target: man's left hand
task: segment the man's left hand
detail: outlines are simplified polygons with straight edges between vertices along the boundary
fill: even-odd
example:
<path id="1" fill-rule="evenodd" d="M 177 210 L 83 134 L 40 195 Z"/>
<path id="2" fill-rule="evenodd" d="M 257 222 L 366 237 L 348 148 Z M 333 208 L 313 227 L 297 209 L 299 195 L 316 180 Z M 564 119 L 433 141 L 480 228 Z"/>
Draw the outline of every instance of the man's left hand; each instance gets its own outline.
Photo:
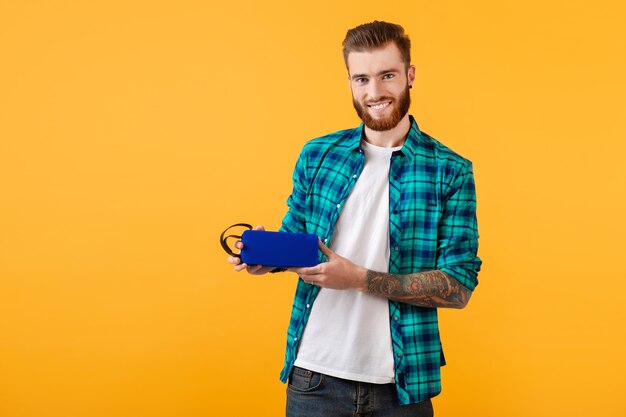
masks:
<path id="1" fill-rule="evenodd" d="M 340 289 L 354 289 L 366 291 L 366 277 L 367 269 L 359 266 L 333 252 L 320 241 L 319 248 L 327 258 L 327 262 L 321 263 L 313 267 L 292 267 L 287 269 L 297 274 L 306 282 L 323 288 Z"/>

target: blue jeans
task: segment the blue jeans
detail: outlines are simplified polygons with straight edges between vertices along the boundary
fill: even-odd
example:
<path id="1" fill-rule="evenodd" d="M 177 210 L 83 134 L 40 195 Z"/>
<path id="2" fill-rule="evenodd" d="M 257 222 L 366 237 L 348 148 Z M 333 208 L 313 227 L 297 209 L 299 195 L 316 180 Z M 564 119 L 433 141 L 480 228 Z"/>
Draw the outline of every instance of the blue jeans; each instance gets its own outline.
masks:
<path id="1" fill-rule="evenodd" d="M 405 406 L 399 405 L 394 384 L 375 384 L 346 380 L 310 371 L 295 366 L 290 376 L 287 389 L 287 417 L 430 417 L 434 415 L 431 399 L 418 403 Z"/>

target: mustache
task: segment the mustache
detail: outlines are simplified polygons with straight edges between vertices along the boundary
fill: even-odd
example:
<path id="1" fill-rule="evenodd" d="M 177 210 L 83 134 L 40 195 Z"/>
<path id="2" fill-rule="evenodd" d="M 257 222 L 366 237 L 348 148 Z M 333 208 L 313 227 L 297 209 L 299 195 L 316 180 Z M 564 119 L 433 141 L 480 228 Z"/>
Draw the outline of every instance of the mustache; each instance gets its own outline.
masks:
<path id="1" fill-rule="evenodd" d="M 380 96 L 382 97 L 372 98 L 374 99 L 369 99 L 366 101 L 364 101 L 364 104 L 367 105 L 378 103 L 385 101 L 392 101 L 393 103 L 394 99 L 392 97 L 384 96 Z"/>

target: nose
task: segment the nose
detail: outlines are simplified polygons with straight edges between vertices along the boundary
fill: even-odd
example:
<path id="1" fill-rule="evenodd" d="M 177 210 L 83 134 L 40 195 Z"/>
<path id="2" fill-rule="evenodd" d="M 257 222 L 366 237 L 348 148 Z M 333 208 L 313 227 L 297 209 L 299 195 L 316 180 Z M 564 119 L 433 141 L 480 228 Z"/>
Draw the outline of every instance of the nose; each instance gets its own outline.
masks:
<path id="1" fill-rule="evenodd" d="M 370 100 L 375 101 L 382 97 L 384 94 L 383 88 L 382 81 L 377 79 L 372 79 L 368 84 L 368 92 L 367 92 L 370 99 Z"/>

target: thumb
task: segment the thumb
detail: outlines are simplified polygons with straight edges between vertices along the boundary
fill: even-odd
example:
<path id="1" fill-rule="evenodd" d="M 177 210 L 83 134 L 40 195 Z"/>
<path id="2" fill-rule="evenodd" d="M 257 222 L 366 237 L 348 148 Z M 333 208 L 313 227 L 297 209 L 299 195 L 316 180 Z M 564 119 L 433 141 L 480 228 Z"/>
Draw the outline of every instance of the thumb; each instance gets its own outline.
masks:
<path id="1" fill-rule="evenodd" d="M 335 255 L 335 253 L 322 243 L 321 239 L 319 240 L 318 241 L 318 245 L 321 252 L 329 259 Z"/>

